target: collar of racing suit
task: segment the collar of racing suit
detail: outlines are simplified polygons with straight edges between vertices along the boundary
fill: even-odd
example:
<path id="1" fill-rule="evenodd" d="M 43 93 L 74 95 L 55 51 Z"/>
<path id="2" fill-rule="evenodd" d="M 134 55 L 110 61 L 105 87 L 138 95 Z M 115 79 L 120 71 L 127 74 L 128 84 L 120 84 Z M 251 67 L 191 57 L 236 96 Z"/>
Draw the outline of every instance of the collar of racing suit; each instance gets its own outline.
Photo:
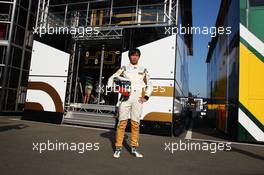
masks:
<path id="1" fill-rule="evenodd" d="M 131 63 L 129 63 L 129 67 L 134 68 L 132 69 L 136 69 L 140 66 L 137 64 L 135 64 L 135 65 Z"/>

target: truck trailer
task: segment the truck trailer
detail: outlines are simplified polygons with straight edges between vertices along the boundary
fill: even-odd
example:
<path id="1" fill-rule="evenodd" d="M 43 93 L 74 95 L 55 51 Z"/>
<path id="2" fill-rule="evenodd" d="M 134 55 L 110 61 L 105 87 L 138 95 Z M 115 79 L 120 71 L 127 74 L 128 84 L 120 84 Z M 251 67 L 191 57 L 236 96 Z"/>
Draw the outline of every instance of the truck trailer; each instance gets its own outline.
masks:
<path id="1" fill-rule="evenodd" d="M 148 101 L 144 105 L 141 124 L 147 127 L 154 126 L 169 128 L 169 133 L 179 134 L 183 120 L 184 108 L 180 98 L 188 97 L 188 60 L 192 54 L 192 34 L 177 34 L 172 30 L 178 26 L 192 26 L 192 18 L 191 1 L 172 0 L 168 1 L 136 1 L 113 1 L 99 1 L 67 3 L 66 4 L 54 1 L 40 1 L 38 18 L 35 28 L 40 30 L 35 34 L 30 69 L 25 109 L 28 114 L 37 111 L 43 113 L 47 112 L 57 114 L 57 117 L 62 116 L 62 123 L 114 128 L 116 124 L 116 116 L 118 108 L 119 95 L 111 93 L 106 94 L 106 86 L 108 78 L 122 66 L 129 63 L 128 52 L 130 48 L 139 48 L 142 54 L 139 63 L 149 71 L 151 81 L 155 90 Z M 69 34 L 49 34 L 50 31 L 60 25 L 77 29 L 89 28 L 89 33 L 78 32 Z M 88 81 L 90 87 L 89 100 L 84 100 L 85 85 Z M 38 35 L 43 32 L 43 36 Z"/>

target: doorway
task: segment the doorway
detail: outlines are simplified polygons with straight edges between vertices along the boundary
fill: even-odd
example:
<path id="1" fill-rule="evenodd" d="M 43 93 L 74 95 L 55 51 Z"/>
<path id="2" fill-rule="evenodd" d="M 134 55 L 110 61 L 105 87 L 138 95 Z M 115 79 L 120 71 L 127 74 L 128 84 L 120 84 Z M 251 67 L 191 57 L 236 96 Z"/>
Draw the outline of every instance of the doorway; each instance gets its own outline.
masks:
<path id="1" fill-rule="evenodd" d="M 77 64 L 75 68 L 76 70 L 76 78 L 74 88 L 74 97 L 72 103 L 77 104 L 82 104 L 82 106 L 90 107 L 109 106 L 115 106 L 118 100 L 118 95 L 111 93 L 107 91 L 107 84 L 109 77 L 115 73 L 120 67 L 121 61 L 122 45 L 120 40 L 112 40 L 111 42 L 103 41 L 83 41 L 78 44 Z"/>

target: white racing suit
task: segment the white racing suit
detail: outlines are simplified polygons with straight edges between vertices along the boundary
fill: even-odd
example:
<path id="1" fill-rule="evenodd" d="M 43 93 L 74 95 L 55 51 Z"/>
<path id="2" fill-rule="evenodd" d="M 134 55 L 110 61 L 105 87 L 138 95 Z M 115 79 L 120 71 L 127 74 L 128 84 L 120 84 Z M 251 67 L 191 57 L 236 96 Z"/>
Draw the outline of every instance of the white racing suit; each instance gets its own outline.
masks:
<path id="1" fill-rule="evenodd" d="M 137 65 L 128 64 L 130 65 L 123 66 L 114 74 L 109 78 L 108 83 L 108 87 L 113 87 L 113 79 L 120 76 L 131 81 L 131 90 L 129 98 L 125 101 L 121 101 L 119 107 L 119 120 L 117 128 L 116 137 L 116 142 L 115 147 L 122 147 L 122 144 L 127 123 L 128 119 L 131 118 L 131 147 L 138 147 L 139 129 L 139 125 L 141 117 L 142 110 L 143 104 L 140 103 L 139 100 L 140 97 L 147 99 L 149 98 L 151 94 L 153 89 L 149 76 L 147 69 Z"/>

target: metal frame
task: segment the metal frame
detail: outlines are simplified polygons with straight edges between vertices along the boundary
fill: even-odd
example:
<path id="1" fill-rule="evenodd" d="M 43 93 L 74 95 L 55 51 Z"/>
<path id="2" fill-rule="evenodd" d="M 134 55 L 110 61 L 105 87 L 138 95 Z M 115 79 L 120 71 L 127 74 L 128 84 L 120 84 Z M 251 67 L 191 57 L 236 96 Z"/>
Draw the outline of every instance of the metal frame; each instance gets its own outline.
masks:
<path id="1" fill-rule="evenodd" d="M 21 86 L 20 85 L 22 81 L 22 76 L 23 70 L 22 72 L 24 65 L 24 61 L 26 45 L 26 39 L 24 39 L 23 45 L 22 56 L 20 68 L 19 78 L 17 92 L 17 97 L 19 97 L 19 92 L 20 94 L 19 90 Z M 27 15 L 26 28 L 25 26 L 26 30 L 28 29 L 30 16 L 31 8 L 32 0 L 29 0 L 29 5 Z M 16 103 L 15 108 L 16 112 L 18 109 L 18 103 Z"/>
<path id="2" fill-rule="evenodd" d="M 7 34 L 5 40 L 0 40 L 0 45 L 6 49 L 6 53 L 3 64 L 1 64 L 2 73 L 3 79 L 2 86 L 0 89 L 0 112 L 22 112 L 24 107 L 19 105 L 25 102 L 25 93 L 24 89 L 26 85 L 22 84 L 23 78 L 27 78 L 26 72 L 29 72 L 29 68 L 24 68 L 25 63 L 24 62 L 26 58 L 26 53 L 29 52 L 29 54 L 32 50 L 27 48 L 27 44 L 29 40 L 30 35 L 28 35 L 31 29 L 29 29 L 31 16 L 35 18 L 36 11 L 32 12 L 34 11 L 30 8 L 35 4 L 31 4 L 38 1 L 29 0 L 27 4 L 26 3 L 27 7 L 15 0 L 11 1 L 0 1 L 1 5 L 3 3 L 10 4 L 9 9 L 8 15 L 1 15 L 6 17 L 4 20 L 0 20 L 0 23 L 4 23 L 8 25 L 6 30 Z M 10 78 L 14 77 L 13 71 L 15 71 L 17 74 L 15 82 L 17 84 L 10 85 L 14 81 Z M 24 33 L 25 34 L 23 38 L 16 38 L 19 34 L 16 28 L 20 29 L 20 33 Z M 26 19 L 24 25 L 19 24 L 19 18 L 22 18 Z M 20 59 L 20 64 L 13 65 L 17 59 Z M 13 57 L 14 53 L 19 53 L 19 57 Z M 15 99 L 11 102 L 8 102 L 11 96 Z M 26 11 L 23 15 L 19 14 L 21 10 Z M 20 41 L 19 43 L 15 43 L 16 40 Z M 18 52 L 12 49 L 15 48 Z M 12 105 L 9 108 L 8 105 Z M 13 37 L 15 40 L 14 42 Z"/>
<path id="3" fill-rule="evenodd" d="M 7 68 L 9 62 L 11 49 L 11 44 L 14 31 L 13 30 L 14 26 L 15 12 L 17 4 L 17 1 L 15 0 L 13 2 L 7 1 L 0 1 L 0 3 L 7 3 L 11 5 L 12 3 L 12 10 L 10 19 L 12 19 L 7 23 L 10 23 L 7 43 L 6 48 L 6 52 L 4 68 L 3 77 L 2 87 L 0 89 L 0 111 L 2 111 L 4 100 L 6 94 L 4 93 L 6 84 L 8 71 Z"/>
<path id="4" fill-rule="evenodd" d="M 76 35 L 74 39 L 79 40 L 87 40 L 102 39 L 100 40 L 107 39 L 114 39 L 122 37 L 122 33 L 120 31 L 125 28 L 146 27 L 168 26 L 177 24 L 176 23 L 176 11 L 177 1 L 175 0 L 164 0 L 164 18 L 163 23 L 159 23 L 147 24 L 138 23 L 139 7 L 140 6 L 138 0 L 136 2 L 135 6 L 128 6 L 131 7 L 136 7 L 136 12 L 135 24 L 125 25 L 116 25 L 112 24 L 113 8 L 114 0 L 111 0 L 109 9 L 110 9 L 109 19 L 109 23 L 103 26 L 98 26 L 96 27 L 100 27 L 100 33 L 97 35 L 91 34 L 83 36 L 81 35 Z M 64 13 L 64 19 L 63 23 L 65 28 L 67 25 L 66 23 L 67 19 L 68 6 L 71 5 L 78 5 L 82 4 L 87 5 L 86 14 L 86 20 L 85 18 L 86 23 L 85 27 L 89 26 L 88 23 L 88 17 L 91 3 L 93 4 L 99 2 L 104 2 L 102 0 L 83 2 L 68 3 L 52 5 L 49 5 L 49 0 L 40 0 L 39 6 L 38 7 L 38 11 L 37 20 L 35 28 L 46 28 L 48 23 L 48 17 L 49 7 L 67 6 L 66 7 Z M 109 29 L 109 32 L 105 31 Z M 167 14 L 167 9 L 169 9 L 168 12 Z"/>
<path id="5" fill-rule="evenodd" d="M 108 113 L 115 112 L 116 107 L 111 105 L 105 105 L 91 104 L 75 103 L 71 103 L 69 106 L 69 110 L 72 111 L 78 112 L 82 111 L 86 112 L 93 111 L 97 111 L 99 113 Z"/>
<path id="6" fill-rule="evenodd" d="M 99 32 L 100 33 L 96 33 L 92 32 L 89 34 L 85 33 L 84 35 L 80 34 L 78 34 L 73 38 L 78 41 L 79 40 L 106 40 L 117 39 L 121 39 L 123 35 L 122 32 L 123 28 L 117 27 L 100 27 L 102 28 L 98 28 Z"/>
<path id="7" fill-rule="evenodd" d="M 71 96 L 73 76 L 74 64 L 76 52 L 76 48 L 77 46 L 76 42 L 74 42 L 73 47 L 72 53 L 70 57 L 69 64 L 69 71 L 67 83 L 68 90 L 66 92 L 66 98 L 65 109 L 66 111 L 69 106 L 71 100 Z"/>
<path id="8" fill-rule="evenodd" d="M 38 27 L 40 28 L 48 26 L 47 25 L 48 10 L 49 8 L 49 0 L 39 0 L 38 7 L 37 15 L 36 19 L 36 23 L 35 28 L 39 28 Z"/>

